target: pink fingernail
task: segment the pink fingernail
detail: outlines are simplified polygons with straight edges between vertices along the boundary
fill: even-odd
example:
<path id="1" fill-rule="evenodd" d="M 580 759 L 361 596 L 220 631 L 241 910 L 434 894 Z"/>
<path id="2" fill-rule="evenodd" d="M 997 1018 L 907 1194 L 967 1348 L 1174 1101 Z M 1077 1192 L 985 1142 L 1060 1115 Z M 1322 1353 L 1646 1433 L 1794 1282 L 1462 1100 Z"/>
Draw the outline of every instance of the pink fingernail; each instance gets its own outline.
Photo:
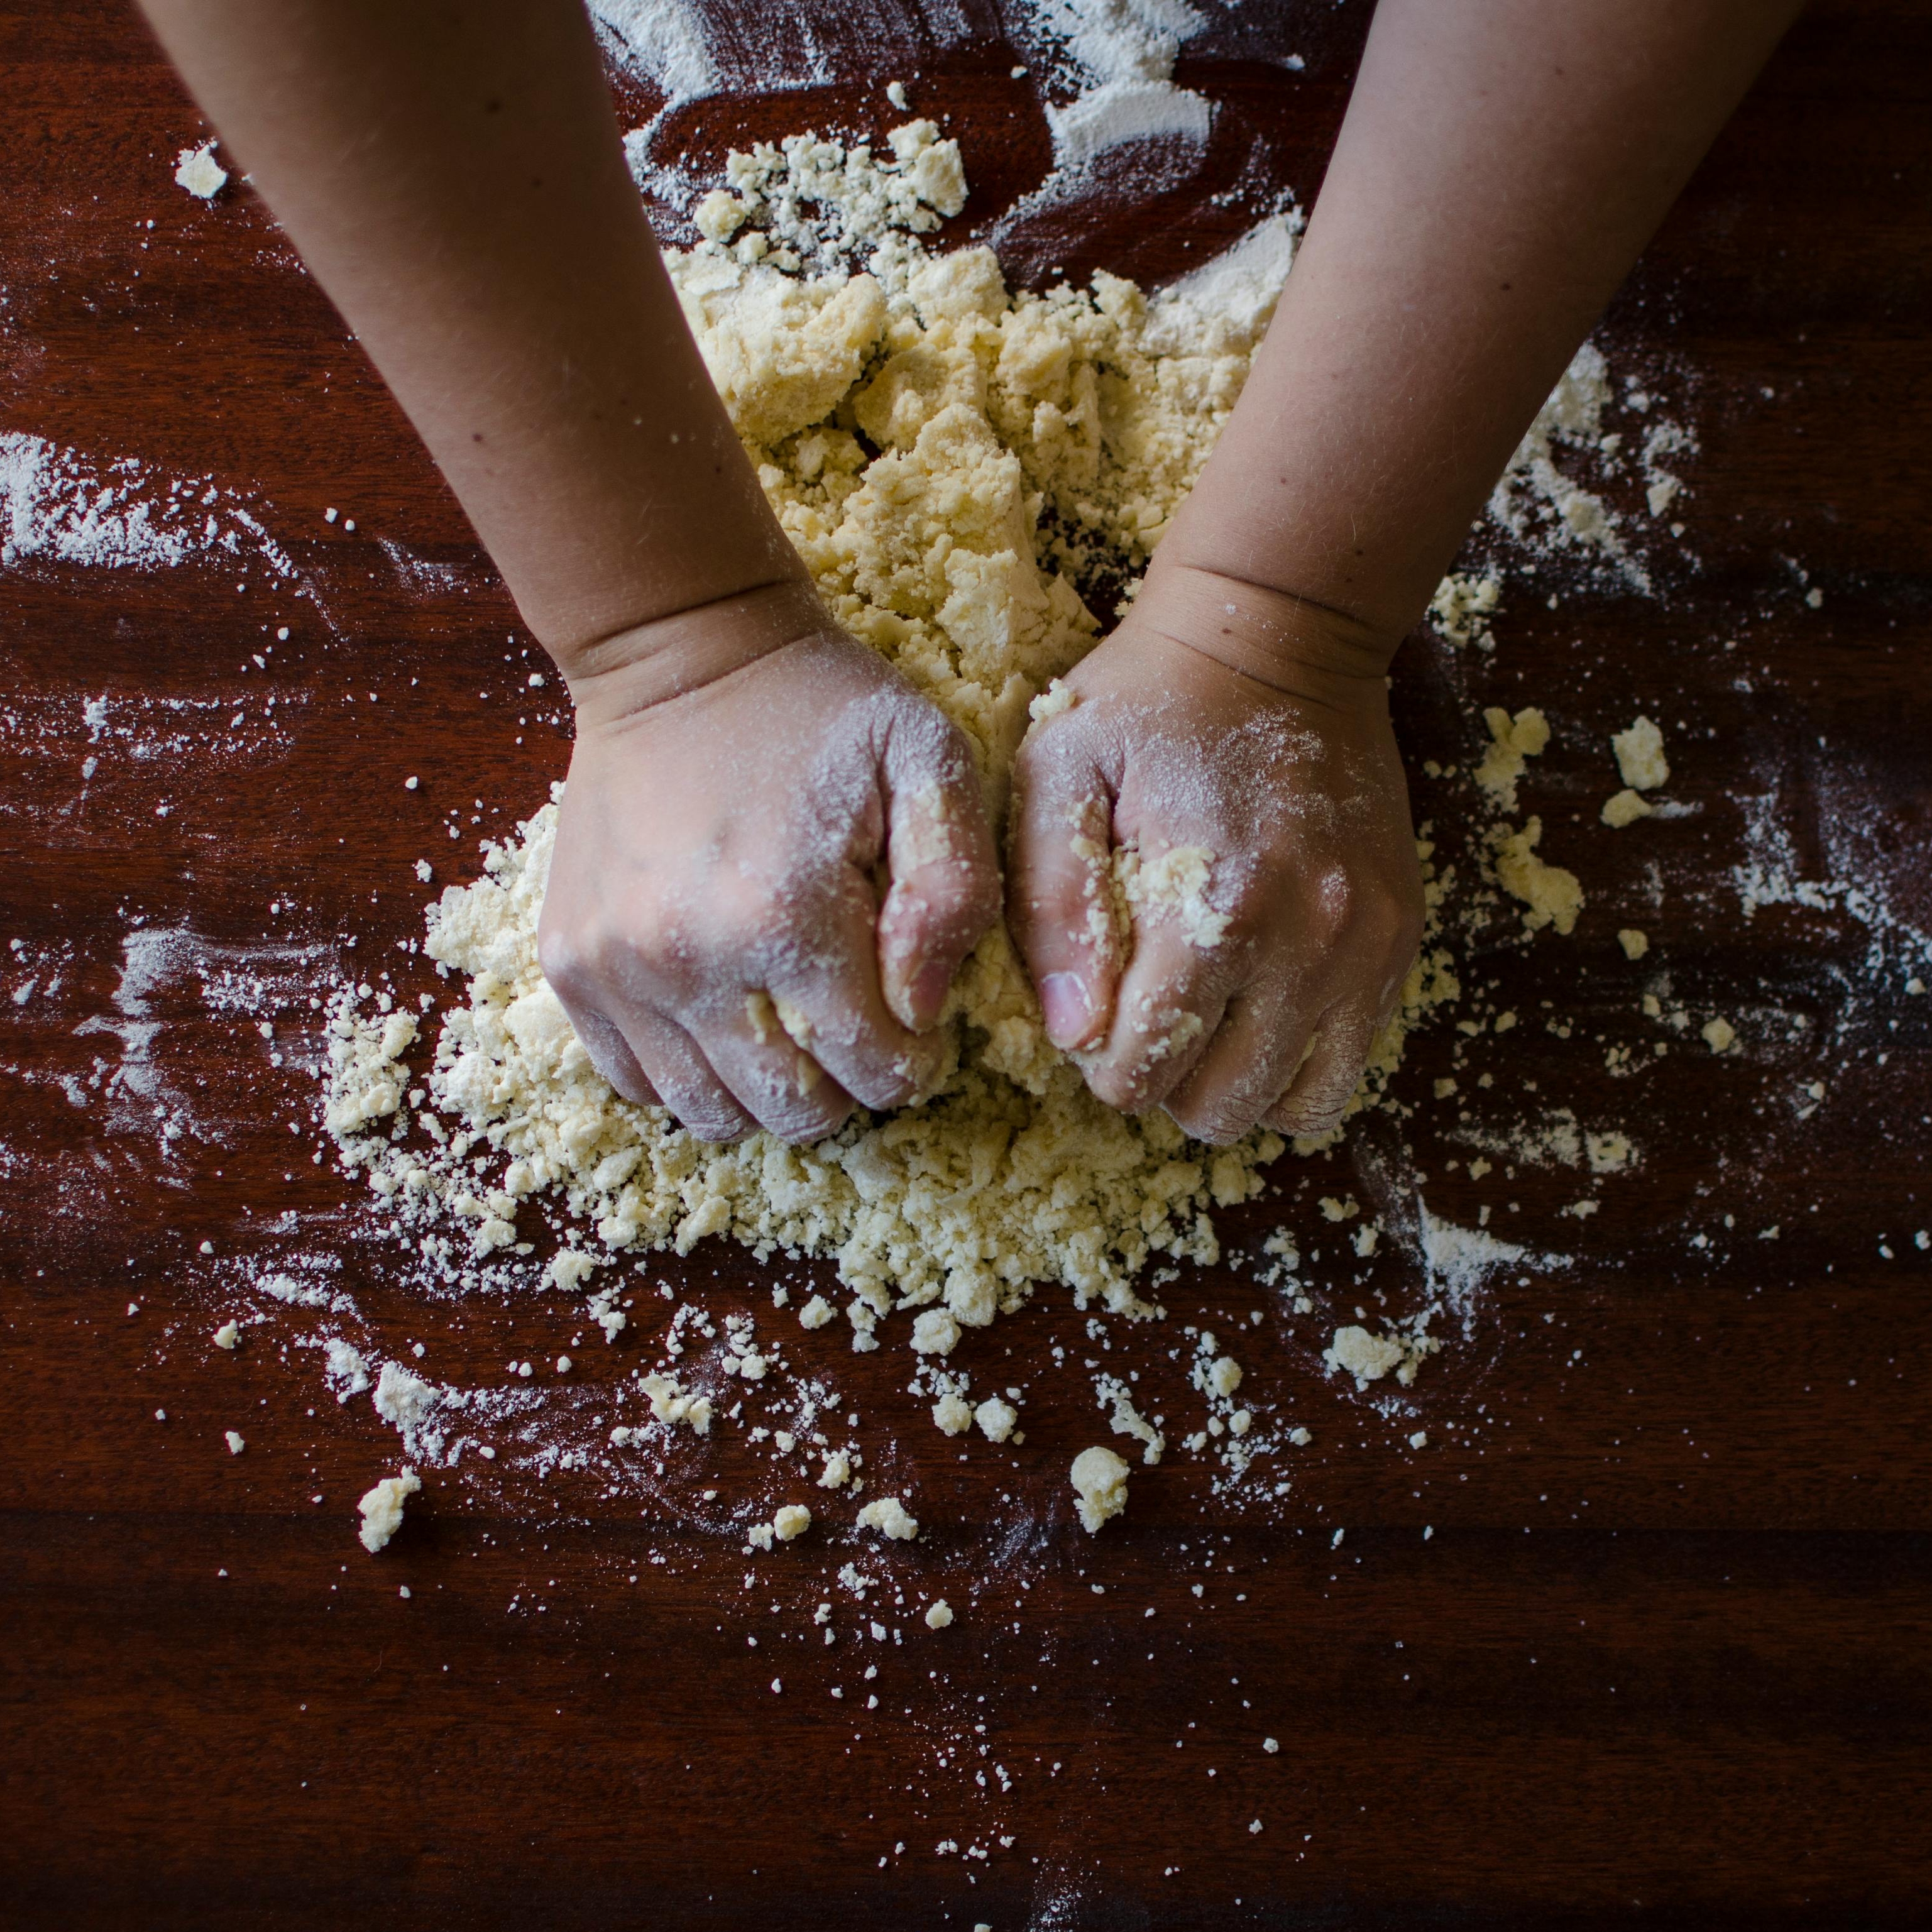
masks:
<path id="1" fill-rule="evenodd" d="M 928 964 L 916 976 L 910 989 L 910 1004 L 916 1029 L 922 1030 L 936 1022 L 950 986 L 951 974 L 944 962 Z"/>
<path id="2" fill-rule="evenodd" d="M 1046 1032 L 1052 1044 L 1064 1051 L 1084 1039 L 1090 1022 L 1092 1010 L 1080 977 L 1070 972 L 1050 974 L 1040 982 L 1040 992 Z"/>

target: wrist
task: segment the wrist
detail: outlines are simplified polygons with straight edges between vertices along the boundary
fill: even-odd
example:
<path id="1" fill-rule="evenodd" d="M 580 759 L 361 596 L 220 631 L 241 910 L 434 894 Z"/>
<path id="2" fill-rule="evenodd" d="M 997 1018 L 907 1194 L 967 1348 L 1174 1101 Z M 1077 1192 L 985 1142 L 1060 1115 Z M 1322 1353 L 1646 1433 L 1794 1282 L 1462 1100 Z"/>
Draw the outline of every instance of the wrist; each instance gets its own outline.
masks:
<path id="1" fill-rule="evenodd" d="M 1237 674 L 1302 696 L 1354 702 L 1365 688 L 1382 692 L 1400 638 L 1334 606 L 1269 584 L 1157 556 L 1131 609 L 1130 622 L 1218 661 Z"/>
<path id="2" fill-rule="evenodd" d="M 617 722 L 707 684 L 807 636 L 831 628 L 831 621 L 812 583 L 801 576 L 788 578 L 668 614 L 566 651 L 551 652 L 568 686 L 580 728 Z"/>

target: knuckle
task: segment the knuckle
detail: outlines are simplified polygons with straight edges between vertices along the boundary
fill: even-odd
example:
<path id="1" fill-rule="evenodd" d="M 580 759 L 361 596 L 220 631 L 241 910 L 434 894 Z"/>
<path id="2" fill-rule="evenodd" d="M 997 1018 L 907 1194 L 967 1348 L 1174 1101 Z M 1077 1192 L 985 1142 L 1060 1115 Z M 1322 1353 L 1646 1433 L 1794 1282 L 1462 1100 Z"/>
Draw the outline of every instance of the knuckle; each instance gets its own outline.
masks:
<path id="1" fill-rule="evenodd" d="M 538 963 L 544 977 L 560 999 L 568 1004 L 586 1000 L 591 994 L 593 976 L 578 936 L 560 924 L 540 922 L 538 938 Z"/>
<path id="2" fill-rule="evenodd" d="M 741 1141 L 754 1130 L 753 1119 L 726 1095 L 702 1094 L 685 1087 L 674 1096 L 667 1096 L 667 1102 L 682 1126 L 694 1137 L 710 1143 L 729 1144 Z"/>
<path id="3" fill-rule="evenodd" d="M 1240 1139 L 1256 1124 L 1256 1112 L 1236 1108 L 1222 1100 L 1183 1100 L 1176 1096 L 1166 1103 L 1166 1111 L 1189 1137 L 1216 1147 L 1228 1146 Z"/>
<path id="4" fill-rule="evenodd" d="M 1111 1060 L 1088 1064 L 1082 1070 L 1090 1090 L 1103 1104 L 1124 1113 L 1137 1113 L 1144 1103 L 1146 1084 L 1144 1078 Z"/>
<path id="5" fill-rule="evenodd" d="M 796 1144 L 809 1144 L 836 1132 L 850 1117 L 853 1110 L 850 1100 L 842 1094 L 836 1102 L 773 1102 L 760 1108 L 759 1124 L 777 1138 Z"/>

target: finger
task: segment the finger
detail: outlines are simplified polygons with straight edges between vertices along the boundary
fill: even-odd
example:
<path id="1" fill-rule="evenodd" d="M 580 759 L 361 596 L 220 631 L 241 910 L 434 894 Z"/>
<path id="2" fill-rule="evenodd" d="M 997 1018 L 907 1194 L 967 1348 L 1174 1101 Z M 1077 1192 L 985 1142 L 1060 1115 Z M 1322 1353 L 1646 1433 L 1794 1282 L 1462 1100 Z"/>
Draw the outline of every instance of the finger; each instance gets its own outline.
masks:
<path id="1" fill-rule="evenodd" d="M 1251 1130 L 1291 1086 L 1312 1043 L 1312 1028 L 1318 1015 L 1284 979 L 1269 986 L 1251 986 L 1228 1002 L 1222 1020 L 1207 1048 L 1162 1103 L 1178 1125 L 1192 1137 L 1216 1145 L 1228 1145 Z"/>
<path id="2" fill-rule="evenodd" d="M 1358 1087 L 1378 1030 L 1374 1012 L 1357 1000 L 1336 1005 L 1317 1024 L 1311 1048 L 1284 1094 L 1263 1117 L 1267 1125 L 1286 1132 L 1304 1136 L 1326 1132 L 1338 1125 Z"/>
<path id="3" fill-rule="evenodd" d="M 811 1029 L 803 1016 L 760 990 L 741 992 L 733 1003 L 721 998 L 714 1009 L 689 1021 L 692 1040 L 734 1098 L 766 1130 L 788 1142 L 802 1144 L 823 1138 L 843 1124 L 852 1112 L 852 1096 L 825 1071 L 810 1048 Z"/>
<path id="4" fill-rule="evenodd" d="M 772 994 L 792 1034 L 845 1092 L 871 1109 L 882 1111 L 905 1104 L 928 1088 L 938 1070 L 946 1043 L 943 1036 L 909 1031 L 886 1004 L 880 977 L 872 893 L 863 880 L 855 878 L 843 904 L 818 922 L 824 938 L 822 950 L 810 959 L 788 958 L 773 964 Z"/>
<path id="5" fill-rule="evenodd" d="M 890 796 L 887 857 L 891 884 L 877 922 L 877 960 L 885 1002 L 898 1022 L 917 1033 L 936 1024 L 956 970 L 999 913 L 1000 881 L 982 799 L 962 746 L 958 760 L 922 775 L 923 782 L 895 784 Z"/>
<path id="6" fill-rule="evenodd" d="M 1126 919 L 1113 884 L 1110 790 L 1078 736 L 1049 727 L 1030 737 L 1019 755 L 1012 809 L 1007 914 L 1010 926 L 1039 994 L 1048 1037 L 1064 1052 L 1097 1047 L 1108 1036 L 1125 946 Z"/>
<path id="7" fill-rule="evenodd" d="M 622 1031 L 600 1013 L 561 1000 L 573 1029 L 596 1070 L 622 1098 L 639 1105 L 662 1106 L 664 1104 L 652 1082 L 646 1076 Z"/>
<path id="8" fill-rule="evenodd" d="M 1208 1050 L 1227 1006 L 1226 969 L 1210 952 L 1191 943 L 1174 922 L 1142 909 L 1136 914 L 1132 959 L 1120 982 L 1109 1033 L 1101 1048 L 1082 1057 L 1082 1071 L 1096 1097 L 1124 1112 L 1138 1113 L 1161 1103 L 1190 1074 Z"/>
<path id="9" fill-rule="evenodd" d="M 624 1038 L 640 1069 L 682 1126 L 695 1136 L 710 1143 L 728 1144 L 742 1139 L 754 1130 L 754 1120 L 723 1082 L 697 1042 L 678 1023 L 652 1010 L 638 1007 L 624 1010 L 620 1014 Z"/>

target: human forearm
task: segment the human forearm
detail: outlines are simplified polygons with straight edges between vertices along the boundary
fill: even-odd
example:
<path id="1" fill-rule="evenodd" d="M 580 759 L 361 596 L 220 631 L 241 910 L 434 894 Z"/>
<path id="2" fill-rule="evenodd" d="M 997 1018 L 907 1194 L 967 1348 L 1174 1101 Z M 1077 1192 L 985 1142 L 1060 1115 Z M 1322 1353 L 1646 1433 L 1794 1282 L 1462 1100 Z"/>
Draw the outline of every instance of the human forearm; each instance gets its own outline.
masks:
<path id="1" fill-rule="evenodd" d="M 460 8 L 398 5 L 388 0 L 143 0 L 168 50 L 415 423 L 502 571 L 531 627 L 572 676 L 609 658 L 601 643 L 672 613 L 804 575 L 766 505 L 687 329 L 628 176 L 592 34 L 578 0 L 467 0 Z"/>
<path id="2" fill-rule="evenodd" d="M 1356 620 L 1360 664 L 1378 670 L 1422 607 L 1531 418 L 1792 16 L 1798 0 L 1381 0 L 1345 124 L 1297 263 L 1244 396 L 1198 487 L 1163 543 L 1149 586 L 1184 566 L 1285 592 Z"/>

